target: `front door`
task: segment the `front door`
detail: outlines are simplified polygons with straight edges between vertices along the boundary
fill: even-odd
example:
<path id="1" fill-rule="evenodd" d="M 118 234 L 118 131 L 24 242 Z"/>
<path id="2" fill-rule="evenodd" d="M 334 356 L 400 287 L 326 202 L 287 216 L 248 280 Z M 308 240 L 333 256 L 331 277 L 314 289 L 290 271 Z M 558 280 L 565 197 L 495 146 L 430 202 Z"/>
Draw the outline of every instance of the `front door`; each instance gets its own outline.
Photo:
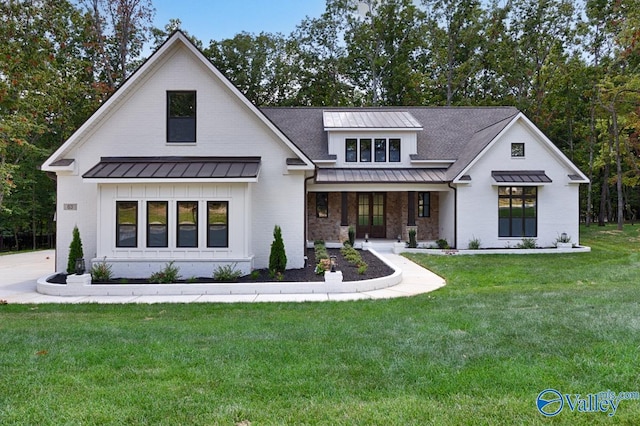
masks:
<path id="1" fill-rule="evenodd" d="M 366 233 L 371 238 L 386 238 L 385 209 L 385 193 L 358 193 L 358 216 L 356 234 L 356 238 L 364 238 Z"/>

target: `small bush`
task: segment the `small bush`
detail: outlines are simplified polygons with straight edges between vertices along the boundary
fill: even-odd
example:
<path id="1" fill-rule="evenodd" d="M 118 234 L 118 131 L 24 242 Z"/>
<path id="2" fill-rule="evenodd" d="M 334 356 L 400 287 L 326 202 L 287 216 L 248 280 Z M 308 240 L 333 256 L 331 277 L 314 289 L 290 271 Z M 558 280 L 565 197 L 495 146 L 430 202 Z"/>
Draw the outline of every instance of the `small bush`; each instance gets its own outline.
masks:
<path id="1" fill-rule="evenodd" d="M 92 277 L 92 281 L 97 282 L 102 282 L 110 280 L 112 277 L 112 266 L 106 263 L 106 256 L 102 261 L 93 265 L 90 271 Z"/>
<path id="2" fill-rule="evenodd" d="M 166 284 L 173 283 L 177 281 L 180 277 L 179 272 L 179 267 L 175 266 L 173 260 L 172 262 L 167 263 L 163 269 L 151 275 L 149 279 L 150 283 Z"/>
<path id="3" fill-rule="evenodd" d="M 237 263 L 232 264 L 234 265 L 229 264 L 217 267 L 213 273 L 213 279 L 217 281 L 232 282 L 237 281 L 242 274 L 240 270 L 236 269 Z"/>
<path id="4" fill-rule="evenodd" d="M 250 274 L 250 279 L 254 281 L 257 281 L 259 278 L 260 280 L 260 271 L 258 270 L 252 270 Z"/>
<path id="5" fill-rule="evenodd" d="M 362 263 L 358 264 L 358 268 L 357 270 L 358 274 L 362 275 L 366 273 L 368 269 L 368 264 L 365 262 L 360 262 Z"/>
<path id="6" fill-rule="evenodd" d="M 415 229 L 410 229 L 408 234 L 409 236 L 409 248 L 417 248 L 417 244 L 416 235 L 417 233 Z"/>
<path id="7" fill-rule="evenodd" d="M 474 237 L 474 238 L 471 239 L 468 244 L 468 248 L 471 250 L 476 250 L 480 249 L 481 243 L 480 239 Z"/>
<path id="8" fill-rule="evenodd" d="M 79 231 L 76 225 L 74 227 L 72 235 L 72 240 L 69 247 L 69 252 L 67 268 L 67 274 L 75 274 L 75 264 L 76 260 L 84 257 L 83 252 L 83 248 L 81 239 Z"/>
<path id="9" fill-rule="evenodd" d="M 286 253 L 284 243 L 282 237 L 281 228 L 276 224 L 273 232 L 274 240 L 271 245 L 271 248 L 269 260 L 269 270 L 275 273 L 284 273 L 286 269 L 287 261 Z"/>
<path id="10" fill-rule="evenodd" d="M 448 249 L 450 248 L 449 244 L 446 239 L 439 239 L 436 241 L 436 245 L 437 245 L 439 249 Z"/>
<path id="11" fill-rule="evenodd" d="M 349 226 L 348 231 L 348 236 L 349 244 L 353 247 L 355 243 L 355 229 L 353 226 Z"/>
<path id="12" fill-rule="evenodd" d="M 516 247 L 522 249 L 535 249 L 536 247 L 536 240 L 533 238 L 523 238 L 521 243 L 518 243 Z"/>

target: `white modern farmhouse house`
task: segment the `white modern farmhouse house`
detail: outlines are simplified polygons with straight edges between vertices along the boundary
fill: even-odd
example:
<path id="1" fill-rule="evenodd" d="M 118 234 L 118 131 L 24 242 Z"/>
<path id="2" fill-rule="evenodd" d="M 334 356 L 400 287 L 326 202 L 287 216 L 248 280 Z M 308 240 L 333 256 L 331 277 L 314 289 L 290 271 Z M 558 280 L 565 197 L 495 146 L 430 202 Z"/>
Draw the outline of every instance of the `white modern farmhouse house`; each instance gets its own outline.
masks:
<path id="1" fill-rule="evenodd" d="M 244 272 L 267 266 L 274 225 L 281 226 L 290 269 L 303 267 L 306 243 L 313 240 L 340 241 L 346 239 L 349 227 L 354 227 L 358 238 L 406 240 L 410 229 L 415 229 L 419 241 L 447 240 L 452 247 L 466 248 L 471 239 L 481 239 L 483 247 L 502 248 L 532 237 L 541 246 L 551 246 L 561 233 L 567 233 L 578 244 L 579 184 L 587 182 L 585 175 L 519 111 L 511 107 L 447 108 L 409 107 L 367 108 L 257 108 L 215 68 L 181 31 L 176 31 L 41 167 L 57 175 L 57 270 L 64 271 L 74 225 L 79 228 L 86 258 L 111 264 L 115 276 L 146 277 L 173 260 L 184 276 L 209 276 L 220 264 L 234 264 Z"/>

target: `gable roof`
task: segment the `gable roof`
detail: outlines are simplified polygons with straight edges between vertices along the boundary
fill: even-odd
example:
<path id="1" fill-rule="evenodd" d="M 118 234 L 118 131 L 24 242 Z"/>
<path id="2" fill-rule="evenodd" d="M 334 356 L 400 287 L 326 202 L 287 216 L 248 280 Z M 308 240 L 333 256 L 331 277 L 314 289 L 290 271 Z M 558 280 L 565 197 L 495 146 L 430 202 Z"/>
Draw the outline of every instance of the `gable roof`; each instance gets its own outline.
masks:
<path id="1" fill-rule="evenodd" d="M 56 171 L 50 167 L 64 157 L 82 138 L 93 126 L 109 113 L 110 109 L 115 107 L 118 102 L 153 70 L 155 66 L 163 60 L 175 46 L 180 45 L 189 51 L 232 93 L 260 120 L 303 162 L 306 169 L 313 169 L 314 165 L 301 149 L 284 134 L 220 72 L 188 38 L 182 31 L 176 30 L 130 77 L 122 83 L 120 87 L 94 112 L 92 116 L 65 141 L 42 165 L 42 170 L 49 171 Z"/>

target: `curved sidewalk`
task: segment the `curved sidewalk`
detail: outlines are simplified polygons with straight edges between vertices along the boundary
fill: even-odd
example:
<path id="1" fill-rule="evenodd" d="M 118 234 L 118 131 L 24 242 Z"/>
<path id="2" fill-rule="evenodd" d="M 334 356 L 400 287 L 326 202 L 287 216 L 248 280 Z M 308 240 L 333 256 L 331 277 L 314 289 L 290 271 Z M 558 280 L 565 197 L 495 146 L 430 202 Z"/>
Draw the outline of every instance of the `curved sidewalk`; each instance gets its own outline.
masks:
<path id="1" fill-rule="evenodd" d="M 433 291 L 445 285 L 444 279 L 401 256 L 387 252 L 379 253 L 403 272 L 402 281 L 398 284 L 384 289 L 355 293 L 272 294 L 206 295 L 110 296 L 85 296 L 71 297 L 43 295 L 36 291 L 36 282 L 38 278 L 54 272 L 55 250 L 40 251 L 0 256 L 0 300 L 11 304 L 66 303 L 181 303 L 204 302 L 229 303 L 244 302 L 293 302 L 316 301 L 340 301 L 370 299 L 382 299 L 413 296 Z"/>

